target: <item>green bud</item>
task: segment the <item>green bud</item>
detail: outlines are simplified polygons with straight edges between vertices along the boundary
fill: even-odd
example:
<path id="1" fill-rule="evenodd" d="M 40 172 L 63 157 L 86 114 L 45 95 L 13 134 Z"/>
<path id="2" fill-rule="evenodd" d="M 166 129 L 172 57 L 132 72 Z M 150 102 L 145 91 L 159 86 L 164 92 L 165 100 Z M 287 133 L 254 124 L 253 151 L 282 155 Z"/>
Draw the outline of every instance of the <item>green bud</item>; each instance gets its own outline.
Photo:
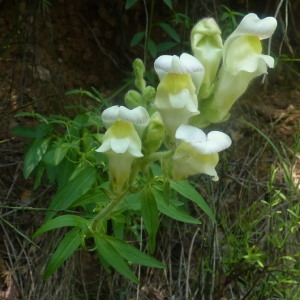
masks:
<path id="1" fill-rule="evenodd" d="M 126 105 L 129 109 L 132 109 L 139 106 L 144 106 L 143 103 L 143 99 L 142 95 L 138 92 L 134 90 L 129 90 L 125 95 L 124 101 Z"/>
<path id="2" fill-rule="evenodd" d="M 146 81 L 145 83 L 144 76 L 145 68 L 144 64 L 142 60 L 137 58 L 137 59 L 134 60 L 133 65 L 132 65 L 135 77 L 135 85 L 138 90 L 142 92 L 143 92 L 146 86 Z"/>
<path id="3" fill-rule="evenodd" d="M 205 70 L 204 79 L 200 89 L 199 96 L 200 100 L 206 98 L 211 94 L 212 90 L 212 85 L 215 79 L 219 66 L 221 60 L 222 54 L 223 45 L 221 35 L 221 31 L 218 25 L 213 18 L 204 18 L 197 23 L 194 27 L 191 32 L 191 47 L 195 57 L 201 62 Z"/>
<path id="4" fill-rule="evenodd" d="M 147 86 L 143 91 L 142 95 L 145 103 L 152 103 L 154 100 L 156 95 L 156 91 L 154 87 L 150 86 Z"/>
<path id="5" fill-rule="evenodd" d="M 165 130 L 163 121 L 160 114 L 156 112 L 151 116 L 149 124 L 146 129 L 144 133 L 142 141 L 143 147 L 143 148 L 147 153 L 151 153 L 157 151 L 161 146 L 164 139 L 165 134 Z"/>

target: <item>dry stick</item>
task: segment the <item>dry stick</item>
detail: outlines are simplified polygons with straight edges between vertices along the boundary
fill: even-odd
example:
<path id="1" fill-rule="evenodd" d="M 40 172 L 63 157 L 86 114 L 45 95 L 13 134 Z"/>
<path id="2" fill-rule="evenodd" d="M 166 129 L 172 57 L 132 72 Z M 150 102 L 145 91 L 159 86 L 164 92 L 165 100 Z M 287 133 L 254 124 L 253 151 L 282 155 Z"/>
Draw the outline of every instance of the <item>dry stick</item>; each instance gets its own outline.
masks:
<path id="1" fill-rule="evenodd" d="M 9 197 L 15 185 L 18 178 L 18 172 L 20 168 L 20 164 L 18 164 L 17 168 L 13 177 L 13 180 L 12 184 L 11 184 L 6 196 L 5 200 L 7 200 Z"/>
<path id="2" fill-rule="evenodd" d="M 149 26 L 148 28 L 149 24 L 149 19 L 147 7 L 146 0 L 143 0 L 144 5 L 145 9 L 145 17 L 146 21 L 145 28 L 146 26 L 145 34 L 144 51 L 144 56 L 143 61 L 145 66 L 146 66 L 147 52 L 147 46 L 148 34 Z"/>
<path id="3" fill-rule="evenodd" d="M 142 253 L 142 249 L 143 233 L 143 219 L 141 216 L 141 221 L 140 238 L 140 250 Z M 140 289 L 140 284 L 137 284 L 136 300 L 137 299 L 139 299 Z M 140 282 L 141 274 L 141 266 L 139 263 L 138 268 L 138 279 Z"/>
<path id="4" fill-rule="evenodd" d="M 196 237 L 200 229 L 201 228 L 197 228 L 197 229 L 193 236 L 190 246 L 189 251 L 187 264 L 186 277 L 186 284 L 185 299 L 188 300 L 189 298 L 189 290 L 190 292 L 189 284 L 189 280 L 190 272 L 191 262 L 192 252 L 195 240 Z"/>
<path id="5" fill-rule="evenodd" d="M 284 0 L 281 0 L 277 7 L 276 12 L 275 10 L 274 18 L 278 18 L 277 17 L 279 13 L 279 11 L 282 5 Z M 268 55 L 270 55 L 271 51 L 272 35 L 269 39 L 268 44 Z M 265 81 L 267 74 L 264 74 L 262 80 L 262 84 L 266 83 L 265 82 Z M 284 31 L 283 41 L 286 35 L 287 29 L 287 21 L 286 23 L 285 32 Z M 288 20 L 287 11 L 286 9 L 286 20 Z"/>

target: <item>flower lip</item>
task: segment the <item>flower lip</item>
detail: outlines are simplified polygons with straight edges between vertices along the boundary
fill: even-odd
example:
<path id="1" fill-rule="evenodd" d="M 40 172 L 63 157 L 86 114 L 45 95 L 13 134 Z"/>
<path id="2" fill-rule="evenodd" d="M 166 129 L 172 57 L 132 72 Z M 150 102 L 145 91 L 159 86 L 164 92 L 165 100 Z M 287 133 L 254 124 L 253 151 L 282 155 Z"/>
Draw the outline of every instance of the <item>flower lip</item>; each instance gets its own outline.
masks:
<path id="1" fill-rule="evenodd" d="M 197 94 L 203 81 L 205 70 L 203 66 L 199 60 L 193 56 L 184 52 L 180 57 L 173 55 L 174 56 L 168 55 L 163 55 L 157 58 L 154 63 L 154 67 L 157 74 L 161 81 L 168 73 L 183 74 L 190 74 L 194 85 L 196 89 L 196 94 Z"/>
<path id="2" fill-rule="evenodd" d="M 270 38 L 273 34 L 277 26 L 277 20 L 273 17 L 267 17 L 263 19 L 259 19 L 257 15 L 253 13 L 248 13 L 242 20 L 236 29 L 229 37 L 229 39 L 236 36 L 241 35 L 253 35 L 258 36 L 260 40 Z"/>
<path id="3" fill-rule="evenodd" d="M 124 156 L 141 157 L 144 155 L 141 152 L 141 142 L 139 136 L 134 128 L 133 124 L 129 123 L 125 121 L 117 121 L 110 127 L 109 127 L 104 136 L 103 144 L 95 151 L 97 152 L 101 152 L 109 154 L 122 154 L 124 159 L 126 159 Z"/>
<path id="4" fill-rule="evenodd" d="M 119 106 L 117 105 L 108 108 L 103 111 L 101 117 L 103 122 L 106 127 L 107 128 L 108 128 L 117 121 L 122 120 L 142 127 L 146 127 L 150 121 L 150 117 L 147 111 L 144 107 L 139 106 L 131 110 L 123 106 Z"/>
<path id="5" fill-rule="evenodd" d="M 196 127 L 188 125 L 182 125 L 177 129 L 175 137 L 178 139 L 188 143 L 199 153 L 207 155 L 213 154 L 221 151 L 229 147 L 232 142 L 229 136 L 222 132 L 218 131 L 212 131 L 207 134 L 207 137 L 202 130 Z"/>
<path id="6" fill-rule="evenodd" d="M 163 78 L 166 73 L 171 73 L 182 74 L 198 72 L 204 72 L 204 68 L 202 64 L 196 58 L 189 54 L 185 53 L 184 53 L 179 57 L 176 55 L 170 56 L 172 55 L 163 55 L 157 58 L 154 63 L 154 67 L 161 80 L 161 75 Z"/>

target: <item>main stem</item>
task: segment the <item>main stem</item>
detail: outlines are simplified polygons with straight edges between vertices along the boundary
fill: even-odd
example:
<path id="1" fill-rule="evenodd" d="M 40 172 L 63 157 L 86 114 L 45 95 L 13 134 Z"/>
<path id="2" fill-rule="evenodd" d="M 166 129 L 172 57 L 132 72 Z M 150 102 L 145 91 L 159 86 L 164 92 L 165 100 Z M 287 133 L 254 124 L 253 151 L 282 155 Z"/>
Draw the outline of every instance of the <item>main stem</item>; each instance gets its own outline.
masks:
<path id="1" fill-rule="evenodd" d="M 125 193 L 123 193 L 119 195 L 115 195 L 111 198 L 111 202 L 105 207 L 101 210 L 93 220 L 91 225 L 91 229 L 94 231 L 96 231 L 97 225 L 102 221 L 103 221 L 109 217 L 113 210 L 123 199 L 125 195 Z"/>

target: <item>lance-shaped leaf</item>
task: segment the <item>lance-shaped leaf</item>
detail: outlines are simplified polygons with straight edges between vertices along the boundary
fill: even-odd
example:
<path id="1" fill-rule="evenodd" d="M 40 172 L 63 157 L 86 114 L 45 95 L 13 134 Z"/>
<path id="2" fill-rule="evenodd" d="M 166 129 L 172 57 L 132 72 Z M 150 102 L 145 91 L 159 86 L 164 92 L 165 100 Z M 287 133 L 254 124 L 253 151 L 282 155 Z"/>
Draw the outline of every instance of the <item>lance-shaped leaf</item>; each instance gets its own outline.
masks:
<path id="1" fill-rule="evenodd" d="M 45 138 L 41 139 L 36 139 L 31 142 L 25 156 L 23 168 L 23 173 L 25 178 L 28 178 L 32 172 L 41 160 L 46 152 L 47 151 L 50 140 L 50 138 Z"/>
<path id="2" fill-rule="evenodd" d="M 150 187 L 146 186 L 143 190 L 141 196 L 141 209 L 142 215 L 144 222 L 144 224 L 148 234 L 148 242 L 149 252 L 152 253 L 155 251 L 156 239 L 156 235 L 158 228 L 159 222 L 158 215 L 158 211 L 156 202 Z"/>
<path id="3" fill-rule="evenodd" d="M 96 173 L 96 169 L 92 167 L 86 166 L 86 168 L 75 176 L 53 197 L 49 206 L 49 212 L 46 219 L 49 220 L 56 214 L 56 211 L 63 210 L 68 208 L 81 196 L 89 190 L 95 181 L 97 175 Z"/>
<path id="4" fill-rule="evenodd" d="M 80 229 L 81 228 L 75 227 L 67 233 L 63 239 L 59 244 L 53 255 L 50 260 L 45 270 L 44 275 L 44 279 L 46 279 L 54 273 L 64 262 L 66 260 L 75 252 L 80 245 L 81 241 L 80 233 Z"/>

